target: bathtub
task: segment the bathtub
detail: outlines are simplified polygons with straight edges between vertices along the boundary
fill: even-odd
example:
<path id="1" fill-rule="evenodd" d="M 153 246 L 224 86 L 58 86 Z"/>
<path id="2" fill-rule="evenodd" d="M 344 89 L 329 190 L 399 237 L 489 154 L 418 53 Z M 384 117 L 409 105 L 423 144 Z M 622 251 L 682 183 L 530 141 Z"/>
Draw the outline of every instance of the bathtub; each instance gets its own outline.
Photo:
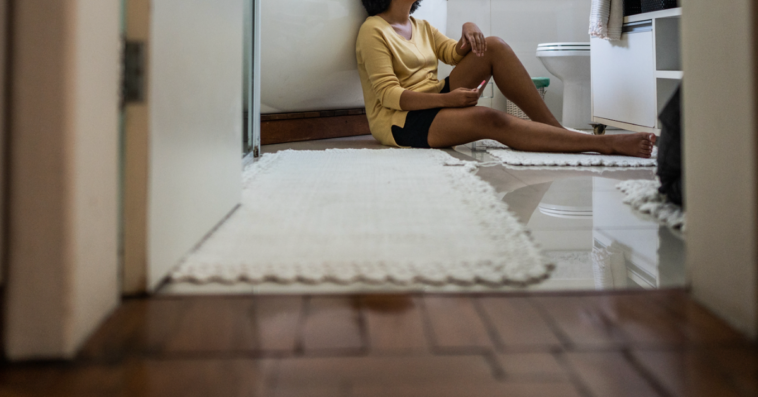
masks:
<path id="1" fill-rule="evenodd" d="M 263 0 L 261 6 L 262 31 L 261 38 L 261 113 L 275 113 L 360 108 L 364 107 L 362 92 L 355 55 L 355 40 L 357 33 L 367 14 L 360 0 Z M 413 17 L 427 20 L 444 33 L 447 23 L 447 0 L 424 0 Z"/>

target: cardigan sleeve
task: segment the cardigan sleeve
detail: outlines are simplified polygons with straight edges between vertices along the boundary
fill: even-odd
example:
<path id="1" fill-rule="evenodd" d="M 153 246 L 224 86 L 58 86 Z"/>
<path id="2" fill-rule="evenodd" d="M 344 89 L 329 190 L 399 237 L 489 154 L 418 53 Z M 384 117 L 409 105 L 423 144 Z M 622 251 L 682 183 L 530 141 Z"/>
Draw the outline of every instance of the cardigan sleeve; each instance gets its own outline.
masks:
<path id="1" fill-rule="evenodd" d="M 386 44 L 382 35 L 376 31 L 368 31 L 362 30 L 359 36 L 357 45 L 360 55 L 365 66 L 370 83 L 372 89 L 383 107 L 398 110 L 403 110 L 400 106 L 400 98 L 405 90 L 401 85 L 394 70 L 392 56 Z"/>
<path id="2" fill-rule="evenodd" d="M 465 56 L 459 55 L 456 49 L 458 42 L 446 36 L 433 26 L 429 24 L 433 36 L 435 51 L 437 58 L 446 64 L 454 66 L 458 64 Z"/>

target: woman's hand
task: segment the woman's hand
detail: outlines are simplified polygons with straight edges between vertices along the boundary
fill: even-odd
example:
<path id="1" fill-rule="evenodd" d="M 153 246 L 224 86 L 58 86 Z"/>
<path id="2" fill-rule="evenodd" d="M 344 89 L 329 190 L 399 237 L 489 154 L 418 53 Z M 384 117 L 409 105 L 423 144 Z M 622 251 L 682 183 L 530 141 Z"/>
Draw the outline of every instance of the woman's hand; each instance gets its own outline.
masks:
<path id="1" fill-rule="evenodd" d="M 464 23 L 461 40 L 461 50 L 468 50 L 469 48 L 478 56 L 484 56 L 484 54 L 487 49 L 487 44 L 485 36 L 475 23 Z"/>
<path id="2" fill-rule="evenodd" d="M 464 88 L 461 87 L 454 90 L 447 94 L 446 95 L 446 107 L 469 107 L 477 105 L 479 99 L 481 95 L 481 90 Z"/>

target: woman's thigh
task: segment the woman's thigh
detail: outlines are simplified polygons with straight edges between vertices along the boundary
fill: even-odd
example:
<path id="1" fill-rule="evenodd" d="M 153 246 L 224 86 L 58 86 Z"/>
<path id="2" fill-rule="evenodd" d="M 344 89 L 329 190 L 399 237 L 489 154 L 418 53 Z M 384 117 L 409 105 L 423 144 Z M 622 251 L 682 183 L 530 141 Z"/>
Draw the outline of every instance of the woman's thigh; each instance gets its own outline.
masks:
<path id="1" fill-rule="evenodd" d="M 494 138 L 496 131 L 505 129 L 509 122 L 509 116 L 500 111 L 484 107 L 470 107 L 466 108 L 445 108 L 438 113 L 430 127 L 428 135 L 428 142 L 431 147 L 436 148 L 450 147 L 467 143 L 482 139 Z"/>
<path id="2" fill-rule="evenodd" d="M 451 91 L 461 87 L 466 88 L 475 88 L 484 80 L 489 81 L 492 76 L 490 62 L 487 56 L 481 57 L 476 56 L 472 52 L 467 55 L 453 70 L 450 75 L 450 87 Z"/>

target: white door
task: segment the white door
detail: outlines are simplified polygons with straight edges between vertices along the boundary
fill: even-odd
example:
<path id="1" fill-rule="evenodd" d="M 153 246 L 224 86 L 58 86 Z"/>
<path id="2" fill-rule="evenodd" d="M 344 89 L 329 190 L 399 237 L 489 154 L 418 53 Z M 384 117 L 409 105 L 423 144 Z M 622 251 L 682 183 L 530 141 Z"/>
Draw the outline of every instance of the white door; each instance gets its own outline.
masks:
<path id="1" fill-rule="evenodd" d="M 244 0 L 129 0 L 127 4 L 127 35 L 130 40 L 145 42 L 147 91 L 143 102 L 128 105 L 125 115 L 126 123 L 125 144 L 126 150 L 124 220 L 124 289 L 126 293 L 152 292 L 191 249 L 237 206 L 240 200 L 242 156 Z"/>

